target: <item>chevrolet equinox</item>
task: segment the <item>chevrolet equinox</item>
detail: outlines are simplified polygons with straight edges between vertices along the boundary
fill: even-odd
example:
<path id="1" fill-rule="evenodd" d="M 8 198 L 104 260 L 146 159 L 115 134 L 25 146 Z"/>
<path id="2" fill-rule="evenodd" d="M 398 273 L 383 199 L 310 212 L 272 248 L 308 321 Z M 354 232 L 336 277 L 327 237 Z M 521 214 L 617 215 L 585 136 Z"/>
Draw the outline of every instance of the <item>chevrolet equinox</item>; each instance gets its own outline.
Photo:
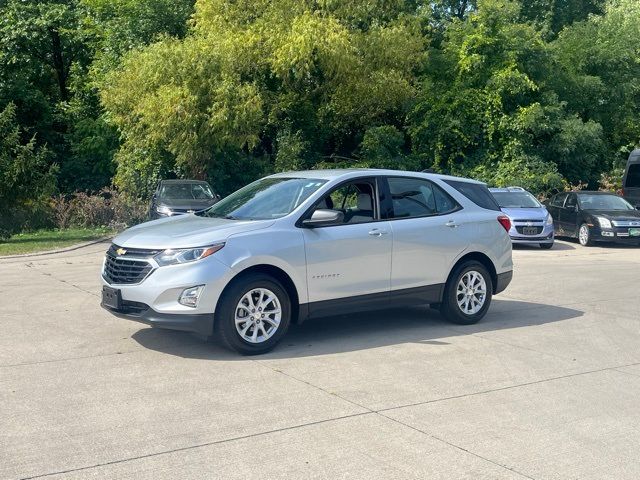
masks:
<path id="1" fill-rule="evenodd" d="M 219 338 L 226 346 L 246 355 L 268 352 L 282 339 L 291 323 L 299 323 L 308 318 L 416 304 L 432 304 L 451 322 L 468 325 L 479 321 L 488 311 L 492 296 L 504 290 L 512 279 L 512 264 L 509 217 L 505 216 L 483 183 L 457 177 L 391 170 L 353 169 L 280 173 L 260 179 L 233 193 L 204 212 L 159 219 L 130 228 L 116 237 L 106 254 L 102 271 L 102 306 L 115 315 L 161 328 L 181 330 Z"/>

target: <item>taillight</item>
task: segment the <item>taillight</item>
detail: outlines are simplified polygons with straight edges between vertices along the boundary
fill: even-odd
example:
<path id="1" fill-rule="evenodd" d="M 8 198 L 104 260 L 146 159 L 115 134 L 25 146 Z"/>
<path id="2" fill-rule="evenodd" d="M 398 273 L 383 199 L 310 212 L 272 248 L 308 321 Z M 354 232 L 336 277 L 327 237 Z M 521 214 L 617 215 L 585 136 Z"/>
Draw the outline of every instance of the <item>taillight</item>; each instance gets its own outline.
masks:
<path id="1" fill-rule="evenodd" d="M 497 217 L 498 221 L 508 233 L 511 227 L 511 222 L 508 216 L 504 215 L 501 215 Z"/>

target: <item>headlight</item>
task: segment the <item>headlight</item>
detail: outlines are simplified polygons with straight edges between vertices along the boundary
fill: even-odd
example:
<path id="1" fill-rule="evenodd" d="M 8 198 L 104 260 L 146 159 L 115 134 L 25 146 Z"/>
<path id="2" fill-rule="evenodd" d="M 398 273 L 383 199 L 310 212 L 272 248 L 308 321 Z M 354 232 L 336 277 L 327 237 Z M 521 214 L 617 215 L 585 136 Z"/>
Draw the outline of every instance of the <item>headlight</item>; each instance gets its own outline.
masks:
<path id="1" fill-rule="evenodd" d="M 167 206 L 163 205 L 161 205 L 156 208 L 156 211 L 161 214 L 167 215 L 171 215 L 173 213 L 171 209 Z"/>
<path id="2" fill-rule="evenodd" d="M 553 219 L 551 215 L 549 214 L 548 213 L 545 223 L 547 225 L 553 225 Z"/>
<path id="3" fill-rule="evenodd" d="M 597 221 L 598 221 L 601 228 L 610 229 L 612 228 L 612 225 L 609 219 L 602 217 L 596 217 Z"/>
<path id="4" fill-rule="evenodd" d="M 224 243 L 211 245 L 211 246 L 188 249 L 168 249 L 159 254 L 154 257 L 159 266 L 163 266 L 187 263 L 199 260 L 207 257 L 218 251 L 224 247 Z"/>

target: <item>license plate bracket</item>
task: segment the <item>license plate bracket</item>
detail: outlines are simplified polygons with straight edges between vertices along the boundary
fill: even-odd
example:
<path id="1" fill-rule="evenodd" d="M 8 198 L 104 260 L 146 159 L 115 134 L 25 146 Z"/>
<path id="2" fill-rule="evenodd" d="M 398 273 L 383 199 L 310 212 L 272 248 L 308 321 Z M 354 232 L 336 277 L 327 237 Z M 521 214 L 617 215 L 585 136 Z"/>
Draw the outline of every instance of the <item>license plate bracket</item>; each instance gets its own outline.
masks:
<path id="1" fill-rule="evenodd" d="M 629 231 L 629 236 L 633 237 L 637 237 L 640 236 L 640 228 L 630 228 Z"/>
<path id="2" fill-rule="evenodd" d="M 113 309 L 120 310 L 122 306 L 122 299 L 120 290 L 105 286 L 103 286 L 102 293 L 102 304 L 107 307 Z"/>
<path id="3" fill-rule="evenodd" d="M 523 227 L 523 234 L 526 235 L 537 235 L 538 233 L 538 228 L 536 227 Z"/>

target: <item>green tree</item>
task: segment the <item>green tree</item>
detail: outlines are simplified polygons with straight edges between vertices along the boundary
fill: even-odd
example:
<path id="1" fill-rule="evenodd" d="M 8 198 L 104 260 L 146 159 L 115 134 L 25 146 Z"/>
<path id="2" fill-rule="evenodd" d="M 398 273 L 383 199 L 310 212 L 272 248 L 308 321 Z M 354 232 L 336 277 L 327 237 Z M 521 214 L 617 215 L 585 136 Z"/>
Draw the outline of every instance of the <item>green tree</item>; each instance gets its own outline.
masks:
<path id="1" fill-rule="evenodd" d="M 16 123 L 16 107 L 10 103 L 4 110 L 0 111 L 0 213 L 0 238 L 6 237 L 10 234 L 23 228 L 32 219 L 32 214 L 38 211 L 53 193 L 55 189 L 55 180 L 56 166 L 50 164 L 50 153 L 45 147 L 37 147 L 34 137 L 25 143 L 22 139 L 23 135 Z"/>
<path id="2" fill-rule="evenodd" d="M 127 56 L 122 66 L 106 78 L 102 92 L 103 103 L 123 135 L 124 143 L 118 155 L 117 184 L 125 188 L 146 190 L 154 183 L 154 175 L 168 167 L 196 177 L 212 169 L 229 152 L 242 151 L 248 163 L 266 156 L 280 168 L 310 166 L 320 159 L 355 156 L 367 128 L 385 124 L 401 128 L 416 91 L 416 74 L 424 59 L 425 43 L 420 24 L 409 14 L 416 7 L 404 2 L 320 2 L 284 0 L 258 2 L 213 0 L 197 2 L 192 32 L 183 40 L 167 39 Z"/>

